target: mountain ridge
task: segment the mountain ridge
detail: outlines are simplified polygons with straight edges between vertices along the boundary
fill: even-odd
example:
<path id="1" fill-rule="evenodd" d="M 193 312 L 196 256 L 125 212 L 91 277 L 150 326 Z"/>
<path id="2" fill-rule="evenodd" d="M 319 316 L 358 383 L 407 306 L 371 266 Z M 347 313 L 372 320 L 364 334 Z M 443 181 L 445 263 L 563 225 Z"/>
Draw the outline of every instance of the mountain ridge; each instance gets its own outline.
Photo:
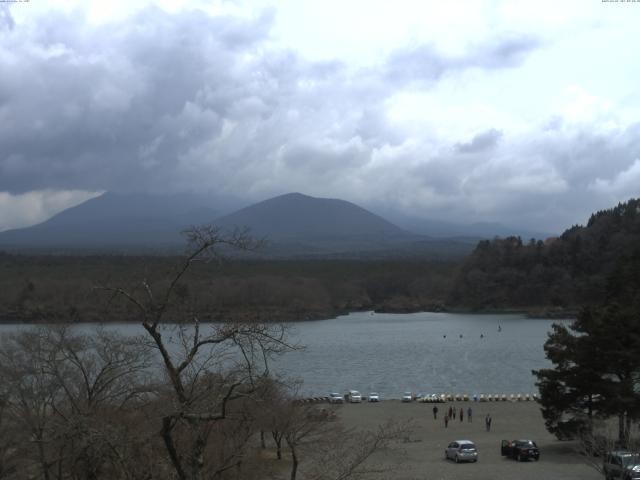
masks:
<path id="1" fill-rule="evenodd" d="M 133 253 L 176 253 L 183 250 L 185 241 L 180 232 L 194 225 L 213 224 L 227 230 L 248 227 L 254 237 L 266 237 L 268 245 L 260 254 L 269 257 L 356 258 L 374 256 L 385 258 L 403 256 L 461 256 L 469 253 L 479 237 L 462 235 L 458 238 L 437 238 L 409 231 L 358 205 L 344 200 L 332 198 L 317 198 L 297 192 L 276 196 L 227 213 L 212 209 L 207 198 L 193 195 L 122 194 L 107 192 L 79 205 L 66 209 L 44 222 L 30 227 L 0 232 L 0 249 L 71 253 L 75 251 Z"/>

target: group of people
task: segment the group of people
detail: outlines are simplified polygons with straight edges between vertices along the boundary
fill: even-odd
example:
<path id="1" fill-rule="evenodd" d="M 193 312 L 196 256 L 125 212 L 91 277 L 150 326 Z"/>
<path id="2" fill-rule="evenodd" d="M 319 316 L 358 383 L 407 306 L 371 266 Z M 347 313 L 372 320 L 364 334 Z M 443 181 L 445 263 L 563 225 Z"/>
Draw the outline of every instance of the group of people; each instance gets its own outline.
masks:
<path id="1" fill-rule="evenodd" d="M 453 406 L 449 406 L 448 411 L 445 411 L 444 422 L 445 429 L 447 428 L 450 421 L 455 420 L 457 414 L 460 422 L 464 422 L 464 410 L 461 406 L 459 412 Z M 487 414 L 485 418 L 485 426 L 487 433 L 491 428 L 492 418 L 490 414 Z M 470 405 L 467 410 L 467 421 L 472 424 L 473 418 L 473 410 Z M 433 416 L 434 420 L 437 419 L 437 415 L 439 410 L 435 404 L 433 408 Z"/>

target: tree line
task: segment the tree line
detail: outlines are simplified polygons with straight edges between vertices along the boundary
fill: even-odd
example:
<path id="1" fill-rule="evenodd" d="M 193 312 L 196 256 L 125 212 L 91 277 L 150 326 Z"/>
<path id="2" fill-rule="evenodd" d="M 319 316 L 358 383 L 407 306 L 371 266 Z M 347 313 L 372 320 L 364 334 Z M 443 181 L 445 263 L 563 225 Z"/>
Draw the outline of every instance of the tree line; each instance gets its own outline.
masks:
<path id="1" fill-rule="evenodd" d="M 560 309 L 576 309 L 585 305 L 598 305 L 605 300 L 607 293 L 607 281 L 623 257 L 629 256 L 640 243 L 640 200 L 632 199 L 611 209 L 598 212 L 592 215 L 586 226 L 574 226 L 567 230 L 559 237 L 545 241 L 532 239 L 525 243 L 518 237 L 481 241 L 463 264 L 453 283 L 449 303 L 455 305 L 464 305 L 477 310 L 509 307 L 526 309 L 531 307 L 548 306 Z"/>
<path id="2" fill-rule="evenodd" d="M 234 318 L 259 318 L 266 321 L 290 321 L 328 318 L 351 311 L 380 309 L 393 311 L 412 310 L 428 310 L 444 304 L 457 264 L 448 261 L 416 260 L 381 260 L 377 261 L 323 260 L 250 261 L 234 259 L 193 265 L 189 277 L 182 282 L 175 293 L 176 300 L 196 303 L 204 321 Z M 33 256 L 0 254 L 0 267 L 3 271 L 0 281 L 0 321 L 27 322 L 56 322 L 131 321 L 136 313 L 132 305 L 109 302 L 100 289 L 102 285 L 117 284 L 133 289 L 140 288 L 131 279 L 145 277 L 154 288 L 161 288 L 173 265 L 181 259 L 175 257 L 75 256 Z"/>

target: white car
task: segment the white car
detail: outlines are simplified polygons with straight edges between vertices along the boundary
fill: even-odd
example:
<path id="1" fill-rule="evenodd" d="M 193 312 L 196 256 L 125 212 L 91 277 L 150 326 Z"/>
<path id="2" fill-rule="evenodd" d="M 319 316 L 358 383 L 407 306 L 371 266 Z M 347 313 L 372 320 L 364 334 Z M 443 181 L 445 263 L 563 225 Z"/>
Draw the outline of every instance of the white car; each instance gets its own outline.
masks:
<path id="1" fill-rule="evenodd" d="M 329 403 L 343 403 L 344 401 L 344 397 L 339 393 L 334 392 L 329 394 L 328 399 Z"/>
<path id="2" fill-rule="evenodd" d="M 457 440 L 450 443 L 445 450 L 445 459 L 451 459 L 458 463 L 463 461 L 474 462 L 478 462 L 478 453 L 475 444 L 468 440 Z"/>
<path id="3" fill-rule="evenodd" d="M 349 402 L 352 403 L 358 403 L 362 402 L 362 398 L 361 393 L 355 390 L 350 390 L 348 396 Z"/>
<path id="4" fill-rule="evenodd" d="M 404 402 L 410 402 L 414 399 L 413 398 L 412 392 L 404 392 L 401 399 L 403 403 Z"/>
<path id="5" fill-rule="evenodd" d="M 380 401 L 379 394 L 375 392 L 371 392 L 368 397 L 368 401 L 371 402 L 378 402 Z"/>

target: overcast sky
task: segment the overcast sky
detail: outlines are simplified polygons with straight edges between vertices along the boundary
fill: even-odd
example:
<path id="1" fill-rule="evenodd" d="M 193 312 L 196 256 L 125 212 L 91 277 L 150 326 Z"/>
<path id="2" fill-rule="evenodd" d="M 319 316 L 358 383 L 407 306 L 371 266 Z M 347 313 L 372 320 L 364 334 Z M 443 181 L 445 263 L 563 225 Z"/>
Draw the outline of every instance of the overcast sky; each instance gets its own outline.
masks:
<path id="1" fill-rule="evenodd" d="M 460 1 L 346 0 L 108 1 L 33 1 L 0 4 L 0 229 L 30 225 L 102 191 L 193 192 L 235 196 L 251 202 L 294 191 L 316 196 L 341 198 L 372 208 L 458 222 L 494 221 L 553 232 L 586 220 L 591 212 L 640 195 L 640 2 L 616 3 L 593 0 Z"/>

